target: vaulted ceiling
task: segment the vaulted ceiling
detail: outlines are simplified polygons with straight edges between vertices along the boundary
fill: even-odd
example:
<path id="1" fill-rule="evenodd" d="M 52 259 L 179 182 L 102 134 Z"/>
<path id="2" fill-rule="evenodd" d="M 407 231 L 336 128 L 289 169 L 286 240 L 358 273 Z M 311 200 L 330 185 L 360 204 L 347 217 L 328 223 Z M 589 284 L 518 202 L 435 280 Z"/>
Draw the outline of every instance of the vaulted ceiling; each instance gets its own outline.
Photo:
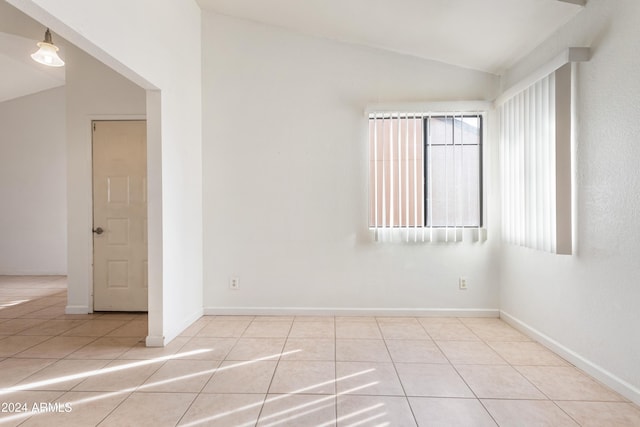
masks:
<path id="1" fill-rule="evenodd" d="M 196 0 L 202 9 L 283 28 L 297 32 L 344 42 L 368 46 L 492 73 L 499 74 L 538 45 L 579 12 L 581 0 L 338 0 Z"/>
<path id="2" fill-rule="evenodd" d="M 37 63 L 31 59 L 30 54 L 37 51 L 36 40 L 29 39 L 11 34 L 0 32 L 0 102 L 60 86 L 65 85 L 65 73 L 63 68 L 51 68 Z"/>
<path id="3" fill-rule="evenodd" d="M 3 0 L 0 0 L 0 103 L 5 101 L 60 86 L 65 85 L 65 72 L 64 67 L 60 68 L 47 67 L 37 63 L 31 59 L 30 55 L 38 49 L 36 43 L 43 40 L 45 27 L 27 16 Z M 63 49 L 63 40 L 54 34 L 54 43 Z"/>
<path id="4" fill-rule="evenodd" d="M 492 73 L 499 74 L 534 48 L 580 11 L 582 0 L 299 0 L 196 0 L 203 10 L 275 26 L 300 33 L 348 43 L 372 47 Z M 64 69 L 51 69 L 35 63 L 28 56 L 36 49 L 35 40 L 3 32 L 9 21 L 15 22 L 18 11 L 1 0 L 0 2 L 0 102 L 64 84 Z M 21 20 L 40 26 L 22 15 Z"/>

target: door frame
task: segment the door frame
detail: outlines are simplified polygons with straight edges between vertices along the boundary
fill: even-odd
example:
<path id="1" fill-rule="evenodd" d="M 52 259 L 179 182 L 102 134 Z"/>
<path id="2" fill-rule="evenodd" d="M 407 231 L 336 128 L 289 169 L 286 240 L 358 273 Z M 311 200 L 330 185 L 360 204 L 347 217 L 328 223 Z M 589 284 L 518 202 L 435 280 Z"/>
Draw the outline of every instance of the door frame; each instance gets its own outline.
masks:
<path id="1" fill-rule="evenodd" d="M 88 217 L 89 223 L 93 228 L 94 214 L 93 176 L 93 132 L 92 127 L 94 121 L 130 121 L 143 120 L 147 121 L 147 115 L 138 114 L 126 115 L 94 114 L 96 115 L 87 115 L 88 123 L 88 128 L 91 136 L 89 140 L 90 150 L 90 156 L 88 166 L 89 174 L 91 179 L 90 202 L 90 206 L 88 210 Z M 88 295 L 89 313 L 94 313 L 94 236 L 92 230 L 88 230 L 90 237 L 88 244 L 89 263 L 88 267 L 89 271 L 90 284 L 87 288 Z M 149 291 L 146 298 L 149 300 Z M 148 180 L 148 167 L 147 169 L 147 182 Z M 147 163 L 148 161 L 148 150 L 147 152 Z M 148 200 L 147 207 L 148 209 Z"/>

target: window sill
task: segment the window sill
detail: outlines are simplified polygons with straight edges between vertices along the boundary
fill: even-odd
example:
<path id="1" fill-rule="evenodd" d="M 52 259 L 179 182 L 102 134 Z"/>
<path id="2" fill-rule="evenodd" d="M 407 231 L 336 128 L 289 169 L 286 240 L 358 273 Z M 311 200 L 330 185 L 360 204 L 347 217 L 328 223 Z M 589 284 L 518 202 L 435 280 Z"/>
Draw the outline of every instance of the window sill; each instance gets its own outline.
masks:
<path id="1" fill-rule="evenodd" d="M 444 244 L 461 243 L 484 243 L 487 239 L 487 229 L 483 227 L 464 228 L 442 227 L 411 227 L 377 228 L 369 227 L 371 234 L 376 242 L 415 243 L 440 243 Z"/>

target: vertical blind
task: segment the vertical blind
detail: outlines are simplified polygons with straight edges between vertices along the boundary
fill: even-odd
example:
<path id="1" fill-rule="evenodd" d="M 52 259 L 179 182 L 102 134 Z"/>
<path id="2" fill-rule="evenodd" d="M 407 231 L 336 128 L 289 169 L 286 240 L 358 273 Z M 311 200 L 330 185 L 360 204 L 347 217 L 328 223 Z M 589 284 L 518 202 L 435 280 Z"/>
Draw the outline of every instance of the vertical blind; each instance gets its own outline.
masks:
<path id="1" fill-rule="evenodd" d="M 508 242 L 550 252 L 555 252 L 555 173 L 555 120 L 555 74 L 552 73 L 509 100 L 501 106 L 502 196 L 503 238 Z"/>
<path id="2" fill-rule="evenodd" d="M 570 149 L 570 132 L 563 132 L 570 127 L 570 102 L 562 102 L 570 97 L 570 81 L 560 77 L 571 71 L 562 70 L 562 75 L 553 72 L 512 97 L 500 106 L 501 128 L 502 220 L 503 239 L 507 242 L 552 253 L 568 253 L 566 235 L 570 236 L 570 217 L 568 222 L 561 218 L 571 214 L 569 210 L 559 208 L 570 202 L 570 155 L 565 155 Z"/>
<path id="3" fill-rule="evenodd" d="M 462 228 L 481 226 L 481 159 L 482 119 L 479 113 L 438 114 L 386 112 L 369 114 L 370 190 L 369 224 L 377 240 L 384 241 L 394 240 L 413 241 L 458 241 L 462 239 Z"/>

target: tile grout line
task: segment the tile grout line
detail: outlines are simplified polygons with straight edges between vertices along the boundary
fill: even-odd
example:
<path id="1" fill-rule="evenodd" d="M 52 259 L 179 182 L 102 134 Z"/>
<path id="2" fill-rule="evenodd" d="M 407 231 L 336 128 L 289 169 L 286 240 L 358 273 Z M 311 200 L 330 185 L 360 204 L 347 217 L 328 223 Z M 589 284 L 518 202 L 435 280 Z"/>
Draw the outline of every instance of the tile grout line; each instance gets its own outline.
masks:
<path id="1" fill-rule="evenodd" d="M 573 421 L 580 425 L 570 414 L 563 410 L 560 406 L 538 387 L 523 374 L 520 371 L 516 366 L 543 366 L 541 365 L 514 365 L 507 360 L 502 355 L 498 354 L 507 364 L 507 365 L 513 369 L 527 382 L 531 385 L 543 395 L 546 399 L 541 400 L 533 399 L 518 399 L 510 398 L 512 399 L 496 398 L 488 398 L 485 400 L 519 400 L 526 401 L 535 400 L 543 402 L 546 401 L 552 402 L 554 406 L 558 408 L 565 414 Z M 483 343 L 489 347 L 497 353 L 495 349 L 491 344 L 491 342 L 480 337 L 479 337 Z M 481 399 L 478 399 L 487 412 L 493 417 L 493 416 L 486 406 L 484 404 Z M 524 341 L 497 341 L 499 342 L 518 343 Z M 534 340 L 529 342 L 535 342 Z"/>
<path id="2" fill-rule="evenodd" d="M 404 384 L 401 379 L 395 362 L 388 347 L 387 342 L 379 322 L 378 317 L 375 317 L 376 324 L 380 333 L 386 349 L 397 377 L 399 383 L 400 383 L 404 396 L 404 398 L 409 408 L 415 424 L 417 427 L 419 424 L 415 412 L 411 404 L 405 388 Z M 429 336 L 428 332 L 426 336 Z"/>
<path id="3" fill-rule="evenodd" d="M 511 365 L 514 370 L 515 370 L 528 382 L 544 396 L 546 397 L 548 401 L 552 402 L 554 406 L 558 408 L 572 420 L 577 423 L 575 424 L 581 425 L 579 422 L 566 411 L 561 407 L 549 396 L 542 390 L 538 387 L 515 367 Z M 521 365 L 524 366 L 531 366 L 529 365 Z"/>
<path id="4" fill-rule="evenodd" d="M 436 346 L 447 360 L 449 364 L 471 392 L 475 396 L 474 400 L 478 402 L 489 416 L 494 422 L 498 427 L 499 424 L 492 413 L 488 409 L 484 404 L 477 394 L 468 383 L 464 377 L 460 373 L 457 368 L 452 362 L 440 346 L 436 340 L 433 340 Z M 467 327 L 473 335 L 475 335 L 483 344 L 487 345 L 485 341 L 474 332 L 471 328 Z M 466 323 L 465 325 L 458 317 L 458 319 L 466 328 Z M 504 359 L 498 355 L 503 361 Z M 422 327 L 424 327 L 421 322 Z M 425 332 L 427 332 L 425 327 Z M 505 360 L 506 364 L 508 362 Z"/>
<path id="5" fill-rule="evenodd" d="M 222 364 L 222 360 L 217 365 L 214 371 L 210 375 L 206 381 L 204 381 L 200 389 L 196 394 L 194 398 L 190 403 L 177 421 L 175 426 L 178 426 L 185 416 L 193 406 L 200 396 L 202 392 L 207 385 L 211 380 Z M 180 348 L 178 352 L 182 350 L 194 337 L 189 337 L 185 342 Z M 206 326 L 207 325 L 203 325 L 203 326 L 200 330 Z"/>
<path id="6" fill-rule="evenodd" d="M 257 415 L 256 420 L 254 426 L 257 427 L 265 405 L 267 401 L 267 397 L 269 396 L 269 392 L 271 388 L 279 365 L 282 358 L 282 354 L 286 346 L 292 329 L 295 322 L 295 316 L 290 324 L 289 329 L 287 334 L 275 367 L 270 379 L 269 384 L 264 395 L 263 401 L 259 411 Z M 253 319 L 251 323 L 249 324 L 253 323 Z"/>
<path id="7" fill-rule="evenodd" d="M 109 411 L 105 415 L 100 421 L 96 423 L 96 427 L 100 425 L 110 416 L 125 402 L 133 395 L 134 391 L 131 391 L 116 405 Z M 110 393 L 108 392 L 100 392 L 103 393 Z"/>
<path id="8" fill-rule="evenodd" d="M 462 398 L 461 399 L 478 401 L 493 420 L 497 423 L 493 415 L 484 404 L 483 400 L 489 401 L 493 400 L 498 401 L 526 401 L 553 402 L 554 408 L 558 409 L 571 420 L 579 424 L 569 413 L 560 407 L 559 403 L 566 402 L 594 402 L 624 404 L 629 404 L 635 408 L 638 407 L 627 401 L 590 400 L 578 399 L 577 400 L 563 399 L 553 400 L 520 371 L 519 368 L 526 367 L 553 367 L 558 365 L 540 365 L 533 362 L 535 364 L 519 365 L 515 365 L 511 363 L 499 353 L 495 349 L 492 344 L 495 342 L 489 340 L 497 337 L 493 335 L 486 339 L 479 338 L 480 342 L 487 346 L 497 353 L 499 357 L 505 361 L 506 365 L 499 366 L 508 366 L 517 372 L 520 377 L 524 378 L 529 385 L 533 386 L 533 389 L 538 390 L 543 398 L 536 399 L 516 398 L 487 398 L 481 400 L 460 373 L 457 368 L 446 355 L 436 340 L 428 333 L 427 329 L 423 323 L 419 321 L 420 317 L 412 317 L 413 321 L 417 319 L 422 328 L 431 339 L 435 346 L 442 354 L 447 361 L 471 392 L 474 397 Z M 50 319 L 28 317 L 30 314 L 25 314 L 26 317 L 18 317 L 12 320 L 23 319 L 34 320 L 41 320 L 38 323 L 10 335 L 0 336 L 0 342 L 10 337 L 34 337 L 39 336 L 47 338 L 40 343 L 34 344 L 21 350 L 21 351 L 8 357 L 0 357 L 0 361 L 11 360 L 39 360 L 48 358 L 32 357 L 16 357 L 17 355 L 41 344 L 48 342 L 52 339 L 58 337 L 72 337 L 64 334 L 91 322 L 99 318 L 86 319 L 81 323 L 71 328 L 53 335 L 20 335 L 21 332 L 37 326 L 52 320 L 65 320 L 56 318 Z M 136 393 L 147 393 L 144 391 L 140 391 L 143 384 L 160 370 L 168 362 L 165 359 L 154 371 L 150 373 L 142 383 L 134 387 L 129 392 L 125 388 L 126 395 L 121 401 L 107 412 L 98 423 L 104 425 L 106 420 L 115 412 Z M 37 374 L 63 360 L 98 360 L 94 359 L 79 358 L 75 359 L 71 357 L 74 353 L 83 349 L 100 339 L 107 336 L 104 334 L 100 336 L 90 336 L 82 338 L 93 338 L 93 340 L 75 349 L 67 355 L 60 357 L 54 357 L 52 363 L 32 373 L 26 378 L 22 379 L 15 384 L 22 382 L 32 376 Z M 267 400 L 266 398 L 273 383 L 277 369 L 281 361 L 286 359 L 283 354 L 287 344 L 292 337 L 290 336 L 295 322 L 295 317 L 289 326 L 280 355 L 278 357 L 276 366 L 271 376 L 270 382 L 255 423 L 257 425 L 259 420 L 262 415 Z M 403 383 L 400 379 L 395 360 L 390 356 L 391 362 L 404 394 L 405 399 L 413 416 L 414 421 L 417 421 L 416 413 L 414 413 L 414 409 L 411 405 Z M 337 332 L 337 323 L 334 316 L 333 334 L 334 333 L 333 339 L 334 349 L 333 354 L 334 362 L 334 378 L 337 379 L 337 345 L 338 341 Z M 209 381 L 205 381 L 199 392 L 193 393 L 195 396 L 179 418 L 178 423 L 180 423 L 192 407 L 199 396 L 204 395 L 203 391 Z M 51 402 L 58 401 L 66 394 L 73 392 L 76 387 L 86 381 L 86 377 L 70 389 L 55 390 L 61 394 L 56 397 L 51 399 Z M 335 421 L 338 422 L 338 404 L 337 381 L 334 382 Z M 236 347 L 243 334 L 253 324 L 257 317 L 252 315 L 252 320 L 245 327 L 240 335 L 231 348 L 232 349 Z M 390 355 L 389 344 L 393 342 L 393 338 L 386 339 L 381 333 L 387 353 Z M 377 318 L 375 318 L 377 330 L 382 333 L 383 322 Z M 371 395 L 355 393 L 349 393 L 349 395 L 370 396 L 390 396 L 386 394 L 371 394 Z M 102 360 L 108 360 L 107 364 L 122 360 L 129 360 L 116 357 Z M 180 352 L 189 341 L 195 337 L 195 335 L 186 340 L 177 351 Z M 455 399 L 451 397 L 435 397 L 425 396 L 435 399 Z M 139 319 L 130 319 L 122 327 L 128 326 L 131 322 Z M 476 337 L 476 334 L 472 328 L 463 323 L 463 325 L 469 329 Z M 29 416 L 24 420 L 19 423 L 25 424 L 33 416 Z M 34 299 L 48 298 L 52 295 L 42 295 Z M 510 341 L 496 341 L 495 343 L 501 342 L 518 343 L 522 341 Z M 43 306 L 42 310 L 48 310 L 56 304 L 49 306 Z M 508 334 L 499 334 L 498 338 L 503 336 L 509 338 Z M 153 392 L 156 393 L 174 393 L 169 390 L 164 392 Z M 94 392 L 92 393 L 107 394 L 111 392 Z M 0 324 L 4 322 L 9 319 L 0 319 Z M 477 327 L 482 327 L 484 324 L 478 322 Z M 137 344 L 122 353 L 123 354 L 135 347 Z M 586 375 L 589 379 L 595 381 L 590 375 Z M 215 374 L 215 372 L 208 378 L 211 380 Z M 230 350 L 223 359 L 227 357 L 232 350 Z M 148 356 L 142 360 L 150 360 Z M 257 393 L 244 393 L 247 394 L 259 394 Z M 33 313 L 36 313 L 41 310 L 37 310 Z M 259 337 L 263 339 L 269 337 Z M 556 357 L 558 355 L 552 352 Z M 26 391 L 35 391 L 35 389 Z M 192 392 L 183 392 L 190 394 Z M 569 366 L 574 367 L 570 363 Z M 361 339 L 366 341 L 366 338 Z M 61 292 L 55 294 L 56 296 Z M 316 395 L 312 393 L 309 395 Z"/>
<path id="9" fill-rule="evenodd" d="M 130 390 L 125 397 L 106 414 L 96 425 L 97 427 L 101 424 L 119 408 L 132 396 L 139 390 L 140 386 L 160 369 L 166 363 L 166 359 L 152 372 L 139 384 L 136 386 L 129 388 Z M 110 363 L 117 362 L 124 360 L 139 360 L 137 359 L 121 359 L 117 358 L 115 359 L 111 359 L 105 366 L 109 365 Z M 73 391 L 82 384 L 90 378 L 84 378 L 82 381 L 75 385 L 72 389 L 67 391 Z M 96 393 L 113 393 L 113 391 L 99 391 Z M 131 349 L 135 348 L 135 345 L 120 355 L 121 356 Z M 138 359 L 141 360 L 150 360 L 148 359 Z M 75 390 L 79 392 L 81 390 Z M 92 391 L 87 391 L 90 393 Z"/>

